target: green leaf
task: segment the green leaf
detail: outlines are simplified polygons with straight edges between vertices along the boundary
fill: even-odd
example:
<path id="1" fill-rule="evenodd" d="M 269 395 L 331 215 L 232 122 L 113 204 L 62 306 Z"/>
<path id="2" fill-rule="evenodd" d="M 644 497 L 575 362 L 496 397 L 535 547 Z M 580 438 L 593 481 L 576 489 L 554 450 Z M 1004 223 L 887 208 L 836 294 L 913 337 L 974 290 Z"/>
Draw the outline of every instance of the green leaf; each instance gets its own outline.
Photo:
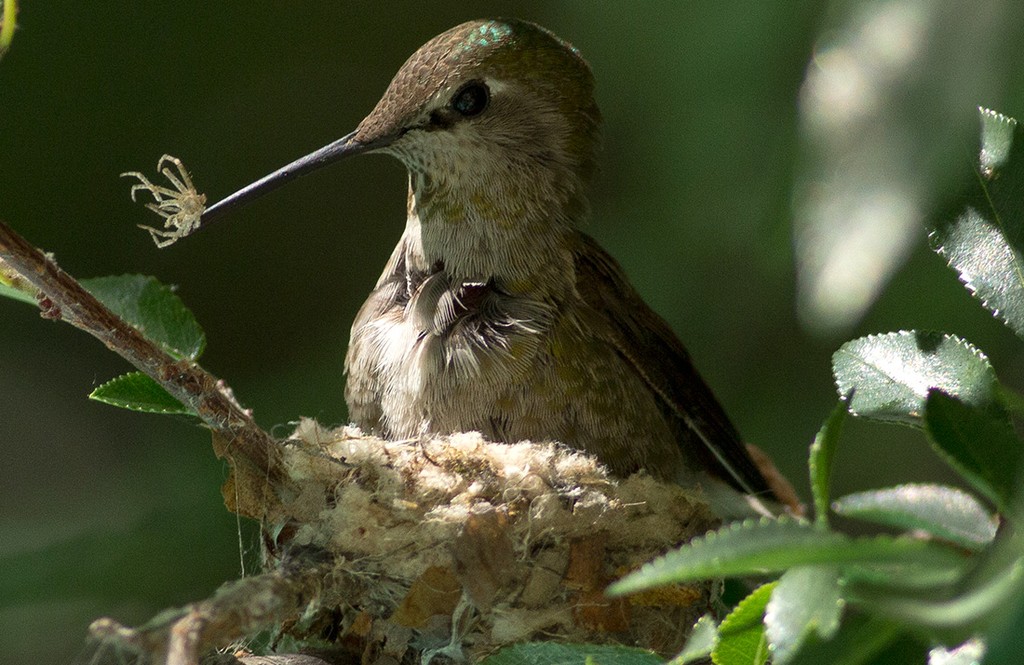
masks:
<path id="1" fill-rule="evenodd" d="M 822 640 L 814 633 L 808 635 L 804 644 L 789 665 L 863 665 L 867 663 L 876 663 L 905 662 L 900 660 L 877 658 L 899 639 L 902 631 L 897 623 L 860 613 L 850 613 L 841 623 L 836 633 L 826 640 Z"/>
<path id="2" fill-rule="evenodd" d="M 166 351 L 177 358 L 198 359 L 205 346 L 205 335 L 192 314 L 170 288 L 159 283 L 155 278 L 139 275 L 125 275 L 114 277 L 104 277 L 82 280 L 82 284 L 105 305 Z"/>
<path id="3" fill-rule="evenodd" d="M 667 584 L 722 577 L 769 574 L 800 565 L 895 564 L 911 565 L 946 574 L 959 573 L 964 559 L 943 545 L 914 539 L 883 536 L 852 538 L 839 533 L 824 531 L 809 524 L 785 519 L 765 520 L 732 524 L 693 540 L 679 549 L 648 563 L 639 570 L 612 584 L 607 591 L 612 595 L 621 595 Z"/>
<path id="4" fill-rule="evenodd" d="M 734 610 L 723 620 L 718 632 L 718 643 L 712 653 L 712 659 L 715 665 L 763 665 L 767 660 L 769 653 L 763 620 L 765 610 L 777 582 L 761 585 L 740 602 Z"/>
<path id="5" fill-rule="evenodd" d="M 838 628 L 843 605 L 839 587 L 839 571 L 833 567 L 800 566 L 789 570 L 782 575 L 767 607 L 764 621 L 775 665 L 787 663 L 795 656 L 808 634 L 814 632 L 824 639 L 830 638 Z"/>
<path id="6" fill-rule="evenodd" d="M 979 152 L 979 169 L 982 175 L 987 179 L 995 177 L 997 169 L 1002 168 L 1009 158 L 1017 123 L 1015 119 L 986 108 L 978 107 L 979 116 L 981 121 L 981 148 Z"/>
<path id="7" fill-rule="evenodd" d="M 0 296 L 26 303 L 34 306 L 38 306 L 38 302 L 34 294 L 22 289 L 16 288 L 4 282 L 2 274 L 0 274 Z"/>
<path id="8" fill-rule="evenodd" d="M 925 400 L 930 389 L 938 388 L 968 403 L 1007 419 L 1005 411 L 997 397 L 997 384 L 995 374 L 986 356 L 969 343 L 953 335 L 931 332 L 901 331 L 895 333 L 867 336 L 847 342 L 833 356 L 833 371 L 840 394 L 856 391 L 850 402 L 850 411 L 856 415 L 878 420 L 921 426 Z"/>
<path id="9" fill-rule="evenodd" d="M 39 305 L 36 295 L 39 290 L 1 259 L 0 260 L 0 296 L 17 300 L 38 307 Z"/>
<path id="10" fill-rule="evenodd" d="M 989 652 L 984 660 L 985 665 L 1018 665 L 1020 661 L 1020 639 L 1024 632 L 1024 594 L 1018 593 L 1016 598 L 1009 603 L 997 625 L 990 635 L 989 640 Z"/>
<path id="11" fill-rule="evenodd" d="M 1020 597 L 1023 561 L 1018 560 L 1015 565 L 1006 570 L 1004 574 L 980 581 L 976 580 L 961 593 L 953 597 L 913 594 L 876 593 L 872 591 L 865 593 L 855 585 L 847 586 L 849 597 L 868 611 L 888 617 L 898 622 L 905 628 L 913 627 L 931 631 L 951 631 L 966 639 L 982 624 L 988 624 L 998 617 Z"/>
<path id="12" fill-rule="evenodd" d="M 681 652 L 670 661 L 667 665 L 683 665 L 706 658 L 711 655 L 718 642 L 718 625 L 712 615 L 706 614 L 699 619 L 693 627 L 690 635 Z"/>
<path id="13" fill-rule="evenodd" d="M 0 57 L 4 54 L 10 46 L 15 32 L 17 11 L 17 4 L 16 0 L 5 0 L 1 5 L 3 13 L 2 20 L 0 20 Z"/>
<path id="14" fill-rule="evenodd" d="M 169 394 L 166 390 L 147 375 L 137 372 L 131 372 L 118 377 L 96 388 L 88 397 L 110 405 L 135 411 L 166 414 L 198 415 Z"/>
<path id="15" fill-rule="evenodd" d="M 852 398 L 852 394 L 848 394 L 834 409 L 817 434 L 811 446 L 809 460 L 810 479 L 815 511 L 815 523 L 821 528 L 827 528 L 830 497 L 830 482 L 835 451 L 848 412 L 847 404 Z"/>
<path id="16" fill-rule="evenodd" d="M 979 109 L 982 122 L 982 142 L 977 168 L 975 185 L 966 198 L 962 211 L 955 218 L 944 220 L 929 234 L 932 246 L 957 272 L 968 290 L 1019 336 L 1024 337 L 1024 213 L 1020 193 L 1024 183 L 1024 146 L 1014 140 L 1017 121 L 987 109 Z"/>
<path id="17" fill-rule="evenodd" d="M 518 644 L 506 647 L 487 657 L 482 661 L 480 665 L 584 665 L 589 661 L 601 665 L 661 665 L 665 660 L 650 651 L 635 648 L 620 646 L 577 644 L 561 644 L 553 642 L 539 642 Z"/>
<path id="18" fill-rule="evenodd" d="M 943 459 L 982 493 L 993 501 L 1001 510 L 1005 510 L 1015 483 L 1022 451 L 1022 444 L 1011 424 L 1000 418 L 993 418 L 989 413 L 938 390 L 933 390 L 928 394 L 925 418 L 925 423 L 930 440 Z"/>
<path id="19" fill-rule="evenodd" d="M 997 522 L 974 496 L 953 487 L 925 484 L 905 484 L 897 487 L 851 494 L 837 500 L 833 506 L 836 514 L 909 530 L 923 530 L 936 537 L 976 551 L 991 543 L 996 534 Z"/>

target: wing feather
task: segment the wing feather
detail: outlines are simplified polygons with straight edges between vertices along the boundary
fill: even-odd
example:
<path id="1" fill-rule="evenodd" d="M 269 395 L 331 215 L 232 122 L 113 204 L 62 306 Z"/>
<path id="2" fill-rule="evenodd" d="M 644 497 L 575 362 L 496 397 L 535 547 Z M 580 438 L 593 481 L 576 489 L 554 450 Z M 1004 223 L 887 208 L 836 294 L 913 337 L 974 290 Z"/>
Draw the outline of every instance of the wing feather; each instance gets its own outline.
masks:
<path id="1" fill-rule="evenodd" d="M 618 263 L 592 239 L 580 232 L 579 250 L 576 255 L 577 291 L 599 323 L 595 328 L 617 351 L 660 399 L 665 411 L 674 419 L 681 437 L 680 445 L 694 447 L 693 453 L 713 471 L 737 489 L 749 495 L 771 495 L 768 484 L 749 455 L 737 431 L 710 389 L 696 370 L 688 353 L 666 322 L 643 301 L 628 281 Z"/>

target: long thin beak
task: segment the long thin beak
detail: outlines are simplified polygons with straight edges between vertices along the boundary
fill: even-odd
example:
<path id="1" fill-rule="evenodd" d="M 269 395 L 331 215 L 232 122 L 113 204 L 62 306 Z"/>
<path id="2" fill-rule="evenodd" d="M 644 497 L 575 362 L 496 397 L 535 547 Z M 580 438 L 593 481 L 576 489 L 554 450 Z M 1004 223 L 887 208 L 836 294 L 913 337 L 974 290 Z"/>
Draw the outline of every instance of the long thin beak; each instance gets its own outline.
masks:
<path id="1" fill-rule="evenodd" d="M 269 192 L 301 176 L 349 156 L 360 154 L 387 144 L 390 140 L 383 140 L 366 143 L 355 140 L 356 131 L 345 136 L 265 176 L 206 208 L 201 217 L 200 228 L 204 228 L 217 219 Z"/>

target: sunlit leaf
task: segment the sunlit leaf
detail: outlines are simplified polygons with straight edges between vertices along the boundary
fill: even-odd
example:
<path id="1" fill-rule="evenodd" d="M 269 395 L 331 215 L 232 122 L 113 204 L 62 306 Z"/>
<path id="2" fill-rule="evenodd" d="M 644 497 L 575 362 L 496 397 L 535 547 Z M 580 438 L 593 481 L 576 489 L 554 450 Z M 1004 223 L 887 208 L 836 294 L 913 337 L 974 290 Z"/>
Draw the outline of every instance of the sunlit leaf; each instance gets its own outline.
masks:
<path id="1" fill-rule="evenodd" d="M 835 532 L 824 531 L 808 523 L 789 520 L 763 520 L 731 524 L 687 543 L 679 549 L 653 561 L 609 587 L 608 594 L 619 595 L 672 583 L 730 576 L 769 574 L 800 565 L 885 564 L 911 564 L 944 572 L 960 571 L 963 559 L 948 548 L 921 540 L 882 536 L 854 538 Z"/>
<path id="2" fill-rule="evenodd" d="M 909 254 L 928 210 L 954 187 L 966 169 L 962 158 L 973 138 L 971 111 L 978 101 L 1000 95 L 996 76 L 985 76 L 999 60 L 1000 44 L 1012 41 L 1021 16 L 1012 2 L 982 11 L 957 11 L 944 2 L 889 1 L 885 2 L 831 2 L 799 98 L 802 157 L 794 199 L 794 223 L 799 314 L 807 326 L 832 332 L 855 323 L 875 300 L 886 283 Z"/>
<path id="3" fill-rule="evenodd" d="M 679 654 L 670 661 L 668 665 L 685 665 L 710 656 L 718 642 L 718 626 L 713 616 L 706 614 L 696 622 L 684 647 Z"/>
<path id="4" fill-rule="evenodd" d="M 780 578 L 766 609 L 764 622 L 775 665 L 787 663 L 795 656 L 807 635 L 813 631 L 823 639 L 829 639 L 837 630 L 843 606 L 840 594 L 838 569 L 816 566 L 801 566 L 789 570 Z"/>
<path id="5" fill-rule="evenodd" d="M 718 643 L 712 652 L 712 659 L 715 665 L 763 665 L 767 660 L 769 653 L 763 620 L 765 609 L 777 583 L 772 582 L 759 587 L 742 600 L 736 607 L 720 624 L 718 634 Z"/>
<path id="6" fill-rule="evenodd" d="M 974 496 L 955 488 L 938 485 L 909 484 L 886 489 L 861 492 L 848 495 L 836 500 L 833 508 L 837 514 L 909 530 L 922 530 L 944 540 L 955 543 L 969 549 L 978 550 L 989 544 L 996 535 L 997 522 Z"/>
<path id="7" fill-rule="evenodd" d="M 953 335 L 934 332 L 902 331 L 864 337 L 847 342 L 833 356 L 833 370 L 840 395 L 855 390 L 849 409 L 856 415 L 878 420 L 921 426 L 926 398 L 930 389 L 938 388 L 969 404 L 1005 418 L 1005 413 L 997 397 L 996 376 L 986 356 L 971 344 Z"/>
<path id="8" fill-rule="evenodd" d="M 933 247 L 959 274 L 961 280 L 972 294 L 987 308 L 1020 336 L 1024 337 L 1024 199 L 1020 196 L 1024 185 L 1024 142 L 1014 141 L 1017 127 L 1017 121 L 987 109 L 979 109 L 982 121 L 982 142 L 977 169 L 977 179 L 964 201 L 962 210 L 956 216 L 941 221 L 929 236 Z"/>
<path id="9" fill-rule="evenodd" d="M 929 652 L 928 665 L 976 665 L 981 662 L 985 652 L 985 645 L 979 638 L 973 638 L 952 649 L 941 647 L 934 648 Z"/>

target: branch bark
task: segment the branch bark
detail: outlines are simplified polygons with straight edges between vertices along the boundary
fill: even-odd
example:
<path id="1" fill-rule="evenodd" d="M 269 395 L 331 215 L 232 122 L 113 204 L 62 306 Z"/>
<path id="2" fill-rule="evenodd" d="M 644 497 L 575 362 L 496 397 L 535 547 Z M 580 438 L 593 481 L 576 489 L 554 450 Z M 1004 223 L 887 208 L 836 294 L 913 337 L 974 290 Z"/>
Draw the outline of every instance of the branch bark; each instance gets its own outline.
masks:
<path id="1" fill-rule="evenodd" d="M 225 584 L 211 598 L 191 604 L 178 610 L 162 613 L 140 628 L 126 627 L 110 619 L 98 619 L 90 628 L 91 644 L 76 662 L 100 665 L 129 662 L 166 665 L 199 665 L 203 654 L 254 634 L 265 628 L 291 619 L 309 603 L 311 591 L 314 595 L 322 586 L 330 565 L 300 556 L 296 560 L 271 572 Z M 282 663 L 302 663 L 301 656 L 295 654 L 278 655 Z M 244 658 L 240 661 L 225 659 L 227 663 L 250 663 Z M 322 659 L 312 659 L 306 665 L 323 663 Z M 264 661 L 275 665 L 275 660 Z"/>
<path id="2" fill-rule="evenodd" d="M 54 260 L 32 245 L 5 223 L 0 220 L 0 260 L 38 290 L 37 297 L 43 317 L 64 321 L 94 336 L 110 349 L 159 383 L 177 399 L 194 410 L 215 435 L 216 454 L 227 459 L 237 475 L 260 478 L 268 488 L 281 489 L 290 484 L 281 464 L 281 450 L 276 440 L 253 421 L 250 415 L 237 404 L 224 384 L 197 364 L 187 360 L 176 360 L 101 303 L 76 280 L 59 268 Z M 246 515 L 258 519 L 262 515 Z"/>

